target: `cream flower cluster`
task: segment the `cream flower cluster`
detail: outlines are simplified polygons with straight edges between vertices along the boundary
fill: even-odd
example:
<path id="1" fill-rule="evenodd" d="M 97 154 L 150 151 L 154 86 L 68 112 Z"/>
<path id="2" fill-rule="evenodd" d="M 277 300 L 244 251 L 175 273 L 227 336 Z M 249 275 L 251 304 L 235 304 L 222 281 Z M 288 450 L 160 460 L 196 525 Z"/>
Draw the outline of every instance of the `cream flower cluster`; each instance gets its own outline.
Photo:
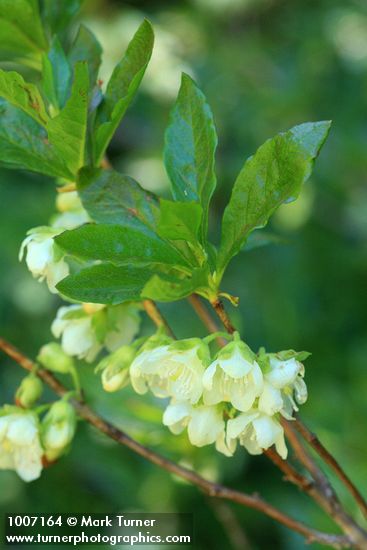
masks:
<path id="1" fill-rule="evenodd" d="M 175 435 L 187 429 L 189 439 L 192 444 L 199 447 L 215 443 L 217 450 L 228 456 L 233 454 L 238 443 L 246 448 L 250 454 L 259 454 L 274 445 L 280 456 L 285 459 L 287 455 L 283 429 L 280 422 L 280 416 L 291 419 L 294 410 L 307 399 L 307 390 L 303 379 L 304 367 L 300 360 L 306 355 L 290 351 L 277 354 L 267 354 L 263 351 L 256 356 L 236 334 L 234 341 L 227 344 L 212 360 L 208 345 L 205 341 L 195 338 L 179 341 L 165 341 L 158 346 L 154 336 L 148 340 L 135 357 L 130 366 L 130 380 L 135 391 L 140 394 L 150 391 L 159 398 L 170 398 L 170 402 L 163 415 L 163 422 Z"/>

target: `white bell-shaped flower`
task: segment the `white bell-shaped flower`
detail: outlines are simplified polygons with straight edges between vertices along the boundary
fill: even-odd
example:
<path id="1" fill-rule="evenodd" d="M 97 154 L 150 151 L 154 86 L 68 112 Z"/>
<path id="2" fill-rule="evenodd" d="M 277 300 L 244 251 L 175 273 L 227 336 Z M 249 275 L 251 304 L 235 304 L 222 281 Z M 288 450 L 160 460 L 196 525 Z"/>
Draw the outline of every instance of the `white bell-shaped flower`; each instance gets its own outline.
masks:
<path id="1" fill-rule="evenodd" d="M 142 352 L 137 355 L 130 368 L 130 376 L 133 387 L 137 393 L 143 394 L 149 389 L 158 397 L 173 397 L 180 401 L 188 401 L 193 404 L 197 403 L 202 394 L 202 377 L 210 357 L 208 345 L 197 338 L 192 338 L 158 346 L 153 349 L 143 347 Z"/>
<path id="2" fill-rule="evenodd" d="M 81 305 L 62 306 L 58 311 L 57 315 L 51 326 L 51 331 L 56 338 L 61 338 L 61 344 L 63 349 L 66 354 L 80 358 L 92 362 L 102 348 L 102 345 L 93 326 L 93 316 L 88 314 Z"/>
<path id="3" fill-rule="evenodd" d="M 258 404 L 259 410 L 271 416 L 279 412 L 288 419 L 292 418 L 293 411 L 298 411 L 298 407 L 296 403 L 303 404 L 307 399 L 307 388 L 303 379 L 304 375 L 304 365 L 294 357 L 281 359 L 282 353 L 277 355 L 269 354 L 264 376 L 264 388 L 260 396 Z"/>
<path id="4" fill-rule="evenodd" d="M 112 352 L 122 345 L 130 343 L 139 330 L 140 325 L 139 306 L 132 304 L 124 304 L 116 306 L 107 306 L 100 304 L 81 304 L 61 307 L 58 311 L 56 318 L 52 324 L 51 329 L 54 336 L 61 339 L 61 344 L 64 351 L 69 355 L 84 359 L 88 362 L 92 362 L 103 347 Z"/>
<path id="5" fill-rule="evenodd" d="M 277 420 L 255 409 L 251 409 L 245 413 L 241 413 L 235 418 L 228 420 L 227 427 L 227 444 L 233 445 L 233 440 L 238 440 L 240 444 L 246 448 L 249 453 L 255 455 L 260 453 L 274 445 L 279 455 L 285 460 L 287 456 L 287 450 L 284 438 L 284 430 Z"/>
<path id="6" fill-rule="evenodd" d="M 216 358 L 206 370 L 203 377 L 204 394 L 203 395 L 204 403 L 208 405 L 213 405 L 222 402 L 229 402 L 237 409 L 244 412 L 251 408 L 256 398 L 260 395 L 263 388 L 263 378 L 261 370 L 255 359 L 255 355 L 245 343 L 239 340 L 237 340 L 228 344 L 219 351 Z"/>
<path id="7" fill-rule="evenodd" d="M 8 407 L 0 410 L 0 469 L 10 469 L 15 470 L 20 477 L 25 481 L 31 481 L 36 479 L 40 476 L 42 469 L 42 462 L 43 450 L 40 442 L 38 417 L 33 412 L 29 411 L 25 412 L 21 409 L 14 407 Z"/>
<path id="8" fill-rule="evenodd" d="M 227 456 L 232 456 L 234 449 L 233 444 L 228 448 L 225 439 L 225 423 L 223 419 L 223 408 L 219 406 L 207 406 L 203 405 L 193 406 L 188 402 L 178 402 L 173 399 L 166 409 L 163 416 L 163 424 L 169 427 L 170 431 L 177 435 L 187 428 L 189 440 L 193 446 L 201 447 L 215 443 L 217 450 Z"/>
<path id="9" fill-rule="evenodd" d="M 53 293 L 57 293 L 56 284 L 69 274 L 69 266 L 65 261 L 63 255 L 53 239 L 53 238 L 64 230 L 60 229 L 48 227 L 40 227 L 29 230 L 21 246 L 19 256 L 20 261 L 25 257 L 27 266 L 35 278 L 41 281 L 46 280 L 49 290 Z"/>

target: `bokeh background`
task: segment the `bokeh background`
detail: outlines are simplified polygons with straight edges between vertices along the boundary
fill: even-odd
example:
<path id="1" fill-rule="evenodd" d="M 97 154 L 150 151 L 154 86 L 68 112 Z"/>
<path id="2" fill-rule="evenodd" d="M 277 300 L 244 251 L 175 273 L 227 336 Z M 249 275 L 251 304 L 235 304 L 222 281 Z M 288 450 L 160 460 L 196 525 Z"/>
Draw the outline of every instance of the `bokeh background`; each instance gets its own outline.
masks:
<path id="1" fill-rule="evenodd" d="M 163 133 L 183 70 L 193 75 L 207 96 L 215 115 L 220 142 L 217 159 L 219 185 L 213 202 L 211 225 L 214 238 L 233 182 L 244 161 L 265 139 L 300 122 L 333 119 L 332 130 L 311 178 L 298 202 L 280 208 L 270 225 L 286 243 L 241 254 L 233 262 L 224 282 L 225 289 L 240 296 L 240 307 L 231 313 L 244 338 L 255 349 L 263 345 L 270 351 L 292 348 L 312 351 L 306 373 L 310 396 L 302 411 L 303 418 L 319 435 L 366 494 L 367 338 L 367 5 L 361 0 L 245 0 L 137 1 L 85 0 L 80 19 L 95 32 L 105 51 L 101 78 L 106 80 L 144 15 L 153 22 L 156 34 L 155 52 L 137 100 L 129 110 L 108 152 L 113 166 L 135 177 L 146 187 L 164 195 L 170 191 L 162 162 Z M 307 547 L 301 538 L 257 513 L 239 507 L 212 502 L 200 493 L 81 424 L 70 454 L 28 486 L 10 472 L 0 472 L 0 512 L 56 512 L 179 511 L 195 513 L 196 548 L 271 549 L 296 550 Z M 80 366 L 92 406 L 141 441 L 213 479 L 249 492 L 255 490 L 285 511 L 320 529 L 332 529 L 330 521 L 304 496 L 282 482 L 279 472 L 263 457 L 251 458 L 240 450 L 231 460 L 217 455 L 212 448 L 197 450 L 189 446 L 185 437 L 173 437 L 161 425 L 161 412 L 156 402 L 123 391 L 111 396 L 104 394 L 90 366 Z M 54 208 L 54 182 L 25 172 L 0 171 L 1 298 L 0 311 L 1 333 L 34 358 L 40 346 L 51 339 L 49 326 L 60 303 L 18 263 L 17 252 L 27 229 L 46 223 Z M 163 308 L 180 337 L 206 333 L 185 303 L 177 303 Z M 22 375 L 19 368 L 1 357 L 0 403 L 9 402 Z M 359 514 L 338 481 L 337 487 L 352 513 Z"/>

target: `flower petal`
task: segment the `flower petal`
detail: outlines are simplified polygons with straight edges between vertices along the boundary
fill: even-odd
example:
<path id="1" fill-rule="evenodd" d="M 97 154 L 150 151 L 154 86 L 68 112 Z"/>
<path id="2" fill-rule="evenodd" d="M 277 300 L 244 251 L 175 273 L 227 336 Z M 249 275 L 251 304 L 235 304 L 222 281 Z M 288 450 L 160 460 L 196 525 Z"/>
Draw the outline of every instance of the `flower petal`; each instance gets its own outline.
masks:
<path id="1" fill-rule="evenodd" d="M 264 414 L 263 414 L 257 418 L 253 421 L 253 426 L 256 437 L 257 442 L 262 449 L 266 449 L 273 445 L 276 442 L 283 431 L 281 425 L 270 417 Z"/>
<path id="2" fill-rule="evenodd" d="M 199 406 L 201 407 L 194 408 L 192 412 L 188 427 L 188 434 L 190 442 L 194 445 L 199 447 L 214 443 L 218 437 L 221 431 L 224 431 L 224 423 L 221 412 L 215 407 Z"/>
<path id="3" fill-rule="evenodd" d="M 227 425 L 227 437 L 230 439 L 234 439 L 238 437 L 248 426 L 253 420 L 257 418 L 259 414 L 257 410 L 252 409 L 246 413 L 243 413 L 237 416 L 236 418 L 228 420 Z"/>
<path id="4" fill-rule="evenodd" d="M 280 360 L 276 358 L 272 357 L 270 360 L 271 371 L 266 374 L 266 378 L 275 388 L 281 389 L 289 385 L 293 384 L 297 376 L 300 371 L 302 365 L 294 358 L 287 360 Z"/>
<path id="5" fill-rule="evenodd" d="M 258 406 L 259 410 L 268 415 L 272 416 L 283 408 L 284 404 L 282 396 L 281 391 L 269 383 L 265 381 L 264 387 L 259 399 Z"/>

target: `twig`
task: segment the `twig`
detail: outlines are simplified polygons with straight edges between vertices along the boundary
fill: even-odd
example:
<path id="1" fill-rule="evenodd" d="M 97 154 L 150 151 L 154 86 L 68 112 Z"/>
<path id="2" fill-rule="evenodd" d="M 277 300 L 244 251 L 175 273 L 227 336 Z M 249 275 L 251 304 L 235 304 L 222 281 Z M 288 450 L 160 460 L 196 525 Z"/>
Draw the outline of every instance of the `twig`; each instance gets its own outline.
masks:
<path id="1" fill-rule="evenodd" d="M 274 464 L 277 467 L 285 474 L 284 479 L 286 481 L 288 481 L 296 485 L 305 492 L 309 492 L 309 489 L 314 486 L 314 482 L 301 474 L 288 462 L 280 457 L 278 453 L 274 449 L 270 448 L 266 450 L 265 449 L 264 453 Z"/>
<path id="2" fill-rule="evenodd" d="M 229 334 L 233 334 L 236 330 L 224 308 L 224 306 L 221 300 L 217 299 L 213 301 L 212 300 L 211 304 L 222 323 L 225 328 Z"/>
<path id="3" fill-rule="evenodd" d="M 172 330 L 154 302 L 148 299 L 143 301 L 143 305 L 145 310 L 149 317 L 150 317 L 157 327 L 164 327 L 168 335 L 175 339 L 175 336 Z"/>
<path id="4" fill-rule="evenodd" d="M 324 533 L 311 528 L 300 522 L 296 521 L 262 499 L 256 494 L 249 495 L 209 481 L 194 472 L 175 463 L 142 445 L 122 431 L 100 417 L 85 404 L 74 399 L 70 401 L 77 411 L 79 416 L 103 433 L 120 444 L 126 446 L 144 458 L 173 474 L 197 486 L 205 493 L 210 496 L 227 500 L 258 510 L 305 537 L 308 542 L 316 542 L 335 548 L 352 548 L 352 540 L 347 536 Z M 29 371 L 34 369 L 35 363 L 22 354 L 19 350 L 3 339 L 0 339 L 0 348 L 23 368 Z M 44 369 L 38 369 L 36 374 L 60 396 L 64 395 L 68 390 L 48 371 Z"/>
<path id="5" fill-rule="evenodd" d="M 326 464 L 328 464 L 344 484 L 348 490 L 353 496 L 363 513 L 367 518 L 367 502 L 355 485 L 350 479 L 336 460 L 324 446 L 315 434 L 309 430 L 305 424 L 301 420 L 297 414 L 296 416 L 294 426 L 308 444 L 313 448 Z"/>
<path id="6" fill-rule="evenodd" d="M 209 332 L 214 333 L 220 331 L 217 325 L 200 299 L 198 295 L 193 294 L 187 298 L 189 302 L 198 316 L 209 331 Z M 217 341 L 220 346 L 224 346 L 227 342 L 223 337 L 217 337 Z"/>
<path id="7" fill-rule="evenodd" d="M 323 508 L 353 541 L 356 547 L 362 549 L 367 548 L 367 534 L 344 510 L 336 494 L 327 477 L 312 458 L 307 452 L 299 440 L 290 422 L 283 419 L 282 423 L 285 433 L 298 459 L 303 465 L 312 475 L 317 483 L 319 489 L 314 497 Z"/>

